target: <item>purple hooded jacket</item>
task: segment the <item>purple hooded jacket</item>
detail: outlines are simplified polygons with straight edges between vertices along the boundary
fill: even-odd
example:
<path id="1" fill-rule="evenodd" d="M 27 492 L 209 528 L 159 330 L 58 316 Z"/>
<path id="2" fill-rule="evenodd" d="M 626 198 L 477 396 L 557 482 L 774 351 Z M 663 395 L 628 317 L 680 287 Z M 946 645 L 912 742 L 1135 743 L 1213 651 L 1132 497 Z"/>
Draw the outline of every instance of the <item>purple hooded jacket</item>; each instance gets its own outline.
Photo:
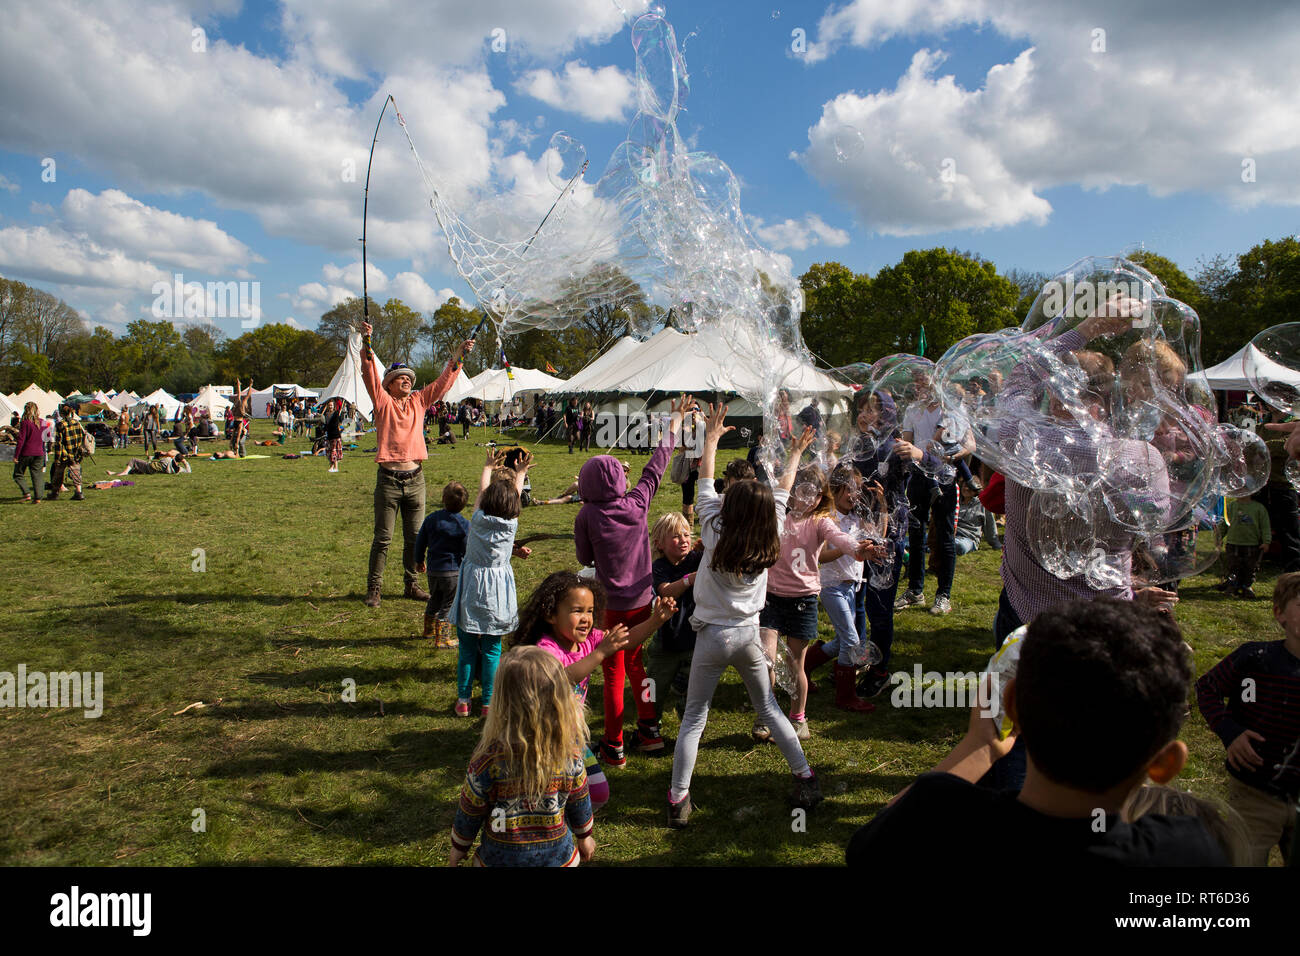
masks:
<path id="1" fill-rule="evenodd" d="M 607 591 L 607 609 L 617 611 L 633 610 L 652 603 L 653 585 L 647 513 L 675 446 L 677 436 L 669 432 L 652 454 L 637 485 L 628 492 L 620 460 L 608 455 L 594 456 L 582 466 L 578 478 L 578 488 L 583 504 L 575 519 L 575 542 L 577 558 L 582 565 L 595 564 L 597 578 Z"/>

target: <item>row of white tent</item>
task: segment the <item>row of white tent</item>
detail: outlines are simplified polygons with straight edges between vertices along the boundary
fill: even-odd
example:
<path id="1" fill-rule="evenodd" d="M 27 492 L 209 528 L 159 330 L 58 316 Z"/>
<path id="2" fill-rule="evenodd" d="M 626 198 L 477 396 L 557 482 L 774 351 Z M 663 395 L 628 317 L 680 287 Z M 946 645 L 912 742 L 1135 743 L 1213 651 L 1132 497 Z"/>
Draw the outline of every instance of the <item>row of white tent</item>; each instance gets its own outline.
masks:
<path id="1" fill-rule="evenodd" d="M 799 396 L 816 396 L 833 402 L 848 395 L 850 389 L 792 352 L 714 329 L 688 334 L 665 328 L 644 342 L 627 335 L 567 381 L 532 368 L 490 369 L 470 378 L 461 370 L 445 400 L 453 402 L 474 398 L 491 404 L 544 394 L 730 393 L 745 395 L 770 394 L 778 385 Z M 373 408 L 361 376 L 359 334 L 349 338 L 347 353 L 329 385 L 319 392 L 291 383 L 275 384 L 252 393 L 252 411 L 255 418 L 267 418 L 267 408 L 279 394 L 318 400 L 340 397 L 356 406 L 364 418 L 371 419 Z M 1213 390 L 1249 390 L 1251 377 L 1300 387 L 1300 373 L 1272 361 L 1249 344 L 1202 375 Z M 207 410 L 209 415 L 220 418 L 233 403 L 213 385 L 207 385 L 187 404 L 160 388 L 142 398 L 133 392 L 96 391 L 91 398 L 119 412 L 125 408 L 137 413 L 155 404 L 168 420 L 185 404 Z M 65 397 L 32 384 L 17 395 L 0 395 L 0 419 L 7 422 L 11 414 L 33 401 L 42 417 L 53 414 Z M 733 415 L 757 414 L 757 408 L 744 401 L 733 402 Z M 383 364 L 372 355 L 377 370 L 382 376 Z"/>

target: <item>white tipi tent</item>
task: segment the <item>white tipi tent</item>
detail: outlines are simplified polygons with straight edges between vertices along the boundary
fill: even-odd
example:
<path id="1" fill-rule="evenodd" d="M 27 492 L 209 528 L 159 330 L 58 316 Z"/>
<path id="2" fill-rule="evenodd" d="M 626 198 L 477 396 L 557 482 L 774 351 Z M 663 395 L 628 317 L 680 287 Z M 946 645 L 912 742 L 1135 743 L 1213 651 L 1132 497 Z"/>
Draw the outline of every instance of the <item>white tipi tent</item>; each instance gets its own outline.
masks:
<path id="1" fill-rule="evenodd" d="M 212 385 L 205 385 L 189 404 L 197 409 L 206 409 L 210 418 L 215 419 L 222 417 L 229 408 L 233 407 L 233 403 L 215 391 Z"/>
<path id="2" fill-rule="evenodd" d="M 21 418 L 22 410 L 21 406 L 16 406 L 4 395 L 0 393 L 0 425 L 8 425 L 13 413 L 17 412 Z"/>
<path id="3" fill-rule="evenodd" d="M 33 383 L 15 397 L 14 402 L 21 411 L 27 402 L 33 402 L 37 405 L 39 416 L 44 417 L 54 413 L 62 399 L 56 393 L 46 392 Z"/>
<path id="4" fill-rule="evenodd" d="M 352 333 L 349 337 L 346 353 L 343 360 L 328 386 L 320 394 L 319 399 L 322 403 L 329 399 L 340 398 L 354 405 L 366 420 L 371 420 L 373 413 L 373 404 L 367 391 L 362 376 L 361 351 L 362 340 L 359 333 Z M 383 365 L 372 351 L 371 358 L 382 379 Z"/>
<path id="5" fill-rule="evenodd" d="M 463 367 L 458 370 L 457 376 L 451 388 L 444 397 L 444 401 L 451 403 L 457 403 L 466 399 L 476 397 L 473 380 L 467 377 Z"/>
<path id="6" fill-rule="evenodd" d="M 177 411 L 183 407 L 182 403 L 164 389 L 160 388 L 127 407 L 133 410 L 142 410 L 157 404 L 160 408 L 160 419 L 174 419 Z"/>

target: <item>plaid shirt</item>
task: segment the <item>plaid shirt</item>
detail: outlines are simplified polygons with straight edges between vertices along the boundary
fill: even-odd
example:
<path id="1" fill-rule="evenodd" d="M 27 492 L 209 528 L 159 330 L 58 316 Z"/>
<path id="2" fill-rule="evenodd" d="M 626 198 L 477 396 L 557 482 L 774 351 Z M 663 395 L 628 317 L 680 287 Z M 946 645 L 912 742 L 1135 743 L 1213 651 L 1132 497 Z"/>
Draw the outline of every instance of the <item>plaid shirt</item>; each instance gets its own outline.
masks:
<path id="1" fill-rule="evenodd" d="M 54 462 L 79 462 L 83 459 L 86 433 L 80 422 L 74 419 L 60 418 L 56 424 L 56 434 L 54 446 Z"/>

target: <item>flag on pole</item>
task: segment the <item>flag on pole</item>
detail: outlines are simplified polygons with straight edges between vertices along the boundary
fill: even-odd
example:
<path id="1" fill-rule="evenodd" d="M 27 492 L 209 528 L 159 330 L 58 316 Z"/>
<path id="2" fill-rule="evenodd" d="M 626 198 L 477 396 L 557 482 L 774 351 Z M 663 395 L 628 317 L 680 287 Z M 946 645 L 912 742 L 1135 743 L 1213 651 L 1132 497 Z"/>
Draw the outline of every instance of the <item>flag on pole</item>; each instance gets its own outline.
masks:
<path id="1" fill-rule="evenodd" d="M 558 370 L 547 360 L 545 363 L 545 369 L 547 373 L 552 374 L 558 374 Z"/>
<path id="2" fill-rule="evenodd" d="M 926 336 L 924 326 L 921 325 L 919 334 L 917 350 L 918 355 L 923 356 L 926 349 Z"/>
<path id="3" fill-rule="evenodd" d="M 501 361 L 504 368 L 507 373 L 508 379 L 513 382 L 514 378 L 512 370 L 503 347 L 501 348 Z"/>

